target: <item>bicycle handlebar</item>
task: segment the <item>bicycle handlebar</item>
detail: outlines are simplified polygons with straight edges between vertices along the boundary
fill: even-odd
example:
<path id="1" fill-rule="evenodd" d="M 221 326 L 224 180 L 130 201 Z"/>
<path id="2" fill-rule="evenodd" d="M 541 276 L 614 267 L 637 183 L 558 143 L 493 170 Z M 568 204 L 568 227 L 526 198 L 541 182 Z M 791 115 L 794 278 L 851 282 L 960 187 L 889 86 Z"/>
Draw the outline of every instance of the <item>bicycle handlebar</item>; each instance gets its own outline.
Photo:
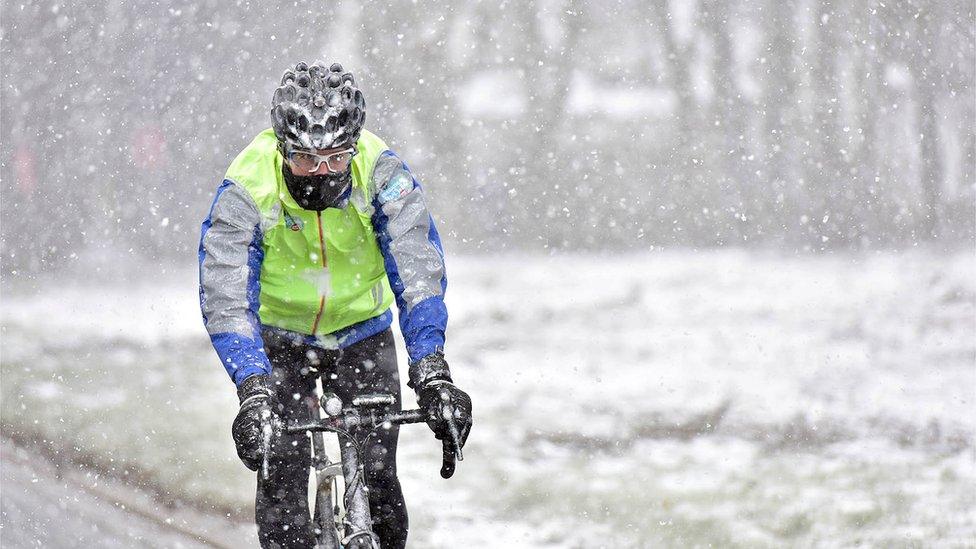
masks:
<path id="1" fill-rule="evenodd" d="M 393 412 L 378 412 L 378 407 L 393 404 L 393 395 L 366 395 L 353 400 L 353 407 L 345 409 L 341 413 L 316 420 L 292 422 L 285 426 L 284 431 L 292 435 L 304 432 L 319 432 L 323 431 L 347 433 L 356 427 L 376 428 L 387 423 L 396 425 L 427 422 L 424 410 L 416 409 Z M 443 440 L 442 467 L 440 473 L 443 478 L 448 479 L 453 475 L 457 461 L 463 460 L 460 444 L 460 436 L 453 418 L 453 410 L 446 406 L 442 414 L 448 424 L 450 440 Z"/>
<path id="2" fill-rule="evenodd" d="M 417 409 L 382 414 L 370 413 L 364 413 L 351 409 L 346 409 L 342 414 L 332 417 L 327 417 L 317 421 L 293 422 L 284 427 L 287 434 L 297 434 L 307 431 L 331 431 L 342 430 L 347 431 L 355 427 L 370 427 L 375 428 L 387 423 L 397 424 L 421 423 L 425 421 L 424 413 Z"/>

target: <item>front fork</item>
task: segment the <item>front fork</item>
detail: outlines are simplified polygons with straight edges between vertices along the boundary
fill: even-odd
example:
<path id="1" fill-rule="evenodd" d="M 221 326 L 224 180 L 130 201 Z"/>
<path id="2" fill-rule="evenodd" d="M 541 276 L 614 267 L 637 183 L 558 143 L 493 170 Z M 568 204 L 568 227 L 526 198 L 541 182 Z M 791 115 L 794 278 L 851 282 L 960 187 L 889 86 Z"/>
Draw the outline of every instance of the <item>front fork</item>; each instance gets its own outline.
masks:
<path id="1" fill-rule="evenodd" d="M 343 434 L 338 432 L 341 464 L 331 462 L 325 451 L 324 432 L 312 432 L 313 457 L 316 485 L 313 521 L 317 543 L 316 549 L 379 549 L 379 544 L 372 531 L 368 495 L 365 480 L 364 464 L 361 460 L 355 442 Z M 339 540 L 336 521 L 339 515 L 334 498 L 336 484 L 335 479 L 341 475 L 345 479 L 344 494 L 345 517 L 343 521 L 344 537 Z M 312 418 L 317 421 L 322 419 L 320 400 L 316 399 L 309 404 Z"/>
<path id="2" fill-rule="evenodd" d="M 333 500 L 335 484 L 335 478 L 342 474 L 341 466 L 335 463 L 331 463 L 325 451 L 323 432 L 312 432 L 313 451 L 313 462 L 316 484 L 313 520 L 314 533 L 317 541 L 317 549 L 340 549 L 340 543 L 336 527 L 335 520 L 338 510 Z"/>
<path id="3" fill-rule="evenodd" d="M 373 549 L 378 548 L 378 543 L 372 531 L 368 494 L 366 486 L 364 465 L 357 450 L 356 442 L 339 433 L 340 450 L 343 476 L 346 481 L 344 503 L 346 512 L 344 521 L 345 531 L 345 537 L 342 541 L 342 547 L 358 549 Z"/>

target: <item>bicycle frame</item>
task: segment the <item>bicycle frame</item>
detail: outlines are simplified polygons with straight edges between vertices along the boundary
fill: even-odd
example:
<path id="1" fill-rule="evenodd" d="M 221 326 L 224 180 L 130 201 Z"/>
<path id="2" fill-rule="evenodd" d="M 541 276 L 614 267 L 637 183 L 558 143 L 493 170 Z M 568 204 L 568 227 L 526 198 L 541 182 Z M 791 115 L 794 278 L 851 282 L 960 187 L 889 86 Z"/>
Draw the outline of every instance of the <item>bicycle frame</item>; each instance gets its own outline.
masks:
<path id="1" fill-rule="evenodd" d="M 340 540 L 336 525 L 336 519 L 339 511 L 337 502 L 334 498 L 336 487 L 336 478 L 343 473 L 341 464 L 332 463 L 325 449 L 324 432 L 311 433 L 313 453 L 313 466 L 315 473 L 315 496 L 313 518 L 314 533 L 317 539 L 317 545 L 323 549 L 340 549 Z M 310 404 L 311 417 L 315 420 L 321 420 L 321 412 L 316 398 L 315 404 Z"/>
<path id="2" fill-rule="evenodd" d="M 393 404 L 395 400 L 392 395 L 364 395 L 354 398 L 351 406 L 334 415 L 328 415 L 328 410 L 336 411 L 334 402 L 327 402 L 328 396 L 324 395 L 314 404 L 310 421 L 289 424 L 285 430 L 291 434 L 306 432 L 311 433 L 314 453 L 313 462 L 316 476 L 315 507 L 313 519 L 318 549 L 379 549 L 378 538 L 372 530 L 363 457 L 365 441 L 375 429 L 386 423 L 401 424 L 423 422 L 424 418 L 420 410 L 378 413 L 380 409 Z M 332 463 L 325 450 L 324 431 L 335 432 L 340 440 L 340 463 Z M 337 478 L 340 473 L 344 480 L 344 516 L 340 517 L 334 499 Z M 364 437 L 362 444 L 354 435 L 355 430 Z M 321 409 L 327 410 L 326 417 L 322 417 Z M 339 534 L 340 520 L 344 535 Z"/>
<path id="3" fill-rule="evenodd" d="M 421 423 L 426 421 L 425 413 L 419 409 L 391 412 L 387 409 L 397 401 L 391 394 L 371 394 L 354 397 L 350 407 L 343 408 L 342 403 L 336 396 L 323 394 L 315 404 L 309 404 L 313 409 L 307 422 L 290 422 L 283 430 L 291 435 L 306 432 L 312 435 L 314 452 L 313 463 L 316 474 L 316 493 L 313 523 L 316 529 L 317 549 L 379 549 L 378 538 L 372 530 L 363 456 L 365 444 L 371 434 L 379 427 L 394 424 Z M 460 449 L 458 430 L 452 419 L 453 415 L 451 406 L 444 406 L 441 411 L 449 426 L 452 443 L 445 441 L 441 474 L 446 479 L 453 474 L 455 463 L 463 458 Z M 340 440 L 340 464 L 331 462 L 324 449 L 324 431 L 335 432 Z M 341 519 L 344 535 L 340 539 L 338 508 L 333 502 L 337 477 L 341 471 L 344 481 L 344 502 L 345 514 Z M 362 443 L 356 439 L 355 434 L 365 434 Z M 267 461 L 265 461 L 263 474 L 267 475 Z M 326 417 L 322 417 L 321 410 L 325 410 Z"/>

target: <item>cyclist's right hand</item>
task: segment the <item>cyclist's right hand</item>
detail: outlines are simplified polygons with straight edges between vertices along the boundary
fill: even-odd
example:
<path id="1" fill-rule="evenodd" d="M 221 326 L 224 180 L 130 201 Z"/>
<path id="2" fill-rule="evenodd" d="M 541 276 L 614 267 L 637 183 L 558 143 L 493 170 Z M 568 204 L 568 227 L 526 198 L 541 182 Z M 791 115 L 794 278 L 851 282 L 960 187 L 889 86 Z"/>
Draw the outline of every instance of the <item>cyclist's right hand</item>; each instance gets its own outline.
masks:
<path id="1" fill-rule="evenodd" d="M 256 472 L 263 464 L 265 448 L 280 434 L 282 425 L 280 419 L 274 410 L 273 397 L 268 375 L 254 375 L 247 378 L 238 388 L 238 394 L 240 401 L 240 409 L 233 423 L 232 434 L 239 457 L 246 467 Z"/>

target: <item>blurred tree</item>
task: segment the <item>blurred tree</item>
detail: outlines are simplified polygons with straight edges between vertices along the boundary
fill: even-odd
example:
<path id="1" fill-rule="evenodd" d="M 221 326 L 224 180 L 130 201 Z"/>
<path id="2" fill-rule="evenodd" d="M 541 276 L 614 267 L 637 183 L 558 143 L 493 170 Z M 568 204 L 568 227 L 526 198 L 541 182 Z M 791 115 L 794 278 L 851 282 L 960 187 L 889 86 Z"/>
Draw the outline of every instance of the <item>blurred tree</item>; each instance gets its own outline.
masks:
<path id="1" fill-rule="evenodd" d="M 797 80 L 800 69 L 796 46 L 799 33 L 794 15 L 798 7 L 796 1 L 772 0 L 766 6 L 767 17 L 763 21 L 765 44 L 763 54 L 766 60 L 763 75 L 761 108 L 766 142 L 763 158 L 768 179 L 769 193 L 766 204 L 777 213 L 771 221 L 770 237 L 778 239 L 780 245 L 789 243 L 791 228 L 798 226 L 803 212 L 803 193 L 799 184 L 801 176 L 797 170 L 799 141 L 797 137 L 802 128 L 798 114 Z"/>
<path id="2" fill-rule="evenodd" d="M 917 32 L 925 44 L 920 50 L 911 52 L 916 56 L 913 64 L 916 68 L 914 81 L 917 106 L 921 161 L 921 184 L 925 201 L 920 212 L 922 219 L 919 227 L 922 238 L 935 239 L 939 237 L 943 215 L 942 194 L 944 187 L 944 168 L 940 144 L 942 136 L 940 130 L 943 119 L 943 107 L 940 100 L 945 91 L 944 86 L 945 74 L 941 65 L 944 21 L 940 2 L 918 7 L 915 16 L 919 22 Z"/>
<path id="3" fill-rule="evenodd" d="M 409 163 L 426 185 L 449 244 L 475 249 L 522 248 L 645 248 L 651 245 L 769 245 L 812 250 L 900 245 L 935 239 L 948 245 L 972 242 L 976 228 L 976 135 L 976 56 L 972 1 L 952 0 L 937 3 L 836 0 L 694 0 L 618 0 L 506 0 L 502 2 L 364 3 L 344 0 L 328 7 L 306 0 L 283 6 L 237 0 L 231 10 L 218 0 L 141 4 L 112 0 L 101 2 L 2 4 L 0 135 L 2 195 L 0 252 L 8 269 L 58 270 L 84 250 L 99 249 L 107 259 L 130 253 L 153 257 L 193 257 L 200 222 L 228 162 L 267 123 L 267 98 L 284 68 L 299 60 L 345 60 L 368 93 L 369 122 Z"/>
<path id="4" fill-rule="evenodd" d="M 700 190 L 686 208 L 694 208 L 696 204 L 703 204 L 717 211 L 719 219 L 725 219 L 726 237 L 729 242 L 741 242 L 755 236 L 755 231 L 747 229 L 745 221 L 751 221 L 750 225 L 762 224 L 764 213 L 760 210 L 767 199 L 768 187 L 749 172 L 747 157 L 752 154 L 746 141 L 749 112 L 737 82 L 744 71 L 735 60 L 735 27 L 731 19 L 730 3 L 720 0 L 704 1 L 702 16 L 704 28 L 712 42 L 711 77 L 712 97 L 708 120 L 698 131 L 704 136 L 714 136 L 709 146 L 699 146 L 699 156 L 708 155 L 708 161 L 713 168 L 705 180 L 694 184 Z M 699 194 L 710 185 L 718 191 L 711 200 Z"/>

